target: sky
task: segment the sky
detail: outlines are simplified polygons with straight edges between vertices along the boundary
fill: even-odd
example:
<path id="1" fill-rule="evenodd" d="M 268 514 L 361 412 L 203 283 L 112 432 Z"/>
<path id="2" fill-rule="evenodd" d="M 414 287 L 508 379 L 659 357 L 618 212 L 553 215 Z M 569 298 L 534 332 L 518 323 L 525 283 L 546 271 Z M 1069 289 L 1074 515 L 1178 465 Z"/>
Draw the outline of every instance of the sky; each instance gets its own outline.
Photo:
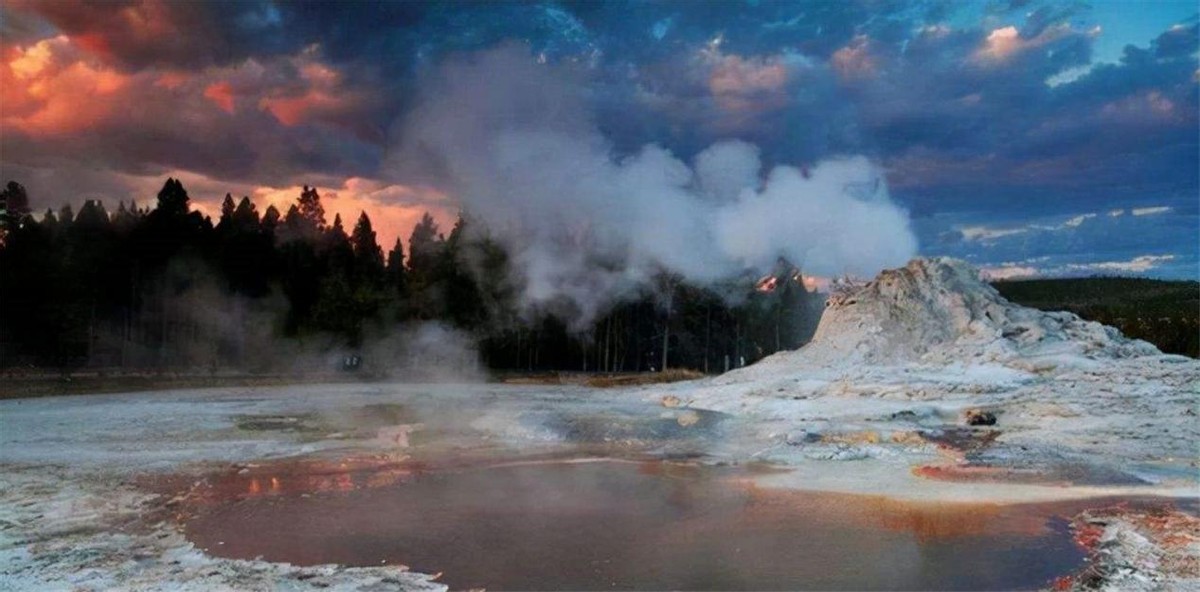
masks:
<path id="1" fill-rule="evenodd" d="M 447 184 L 397 161 L 417 101 L 447 59 L 514 45 L 547 68 L 569 67 L 608 150 L 618 157 L 654 143 L 687 163 L 716 141 L 739 140 L 757 144 L 763 164 L 805 167 L 839 156 L 864 155 L 884 171 L 891 198 L 909 213 L 921 254 L 962 257 L 996 277 L 1125 274 L 1194 279 L 1200 276 L 1200 75 L 1196 2 L 889 1 L 805 2 L 455 2 L 366 4 L 238 2 L 38 2 L 3 0 L 0 4 L 0 178 L 23 183 L 37 209 L 101 198 L 110 209 L 123 199 L 149 206 L 167 176 L 181 178 L 198 208 L 215 214 L 225 193 L 250 196 L 260 207 L 289 204 L 305 184 L 319 187 L 328 209 L 350 225 L 361 210 L 370 214 L 386 249 L 428 210 L 448 229 L 461 203 Z"/>

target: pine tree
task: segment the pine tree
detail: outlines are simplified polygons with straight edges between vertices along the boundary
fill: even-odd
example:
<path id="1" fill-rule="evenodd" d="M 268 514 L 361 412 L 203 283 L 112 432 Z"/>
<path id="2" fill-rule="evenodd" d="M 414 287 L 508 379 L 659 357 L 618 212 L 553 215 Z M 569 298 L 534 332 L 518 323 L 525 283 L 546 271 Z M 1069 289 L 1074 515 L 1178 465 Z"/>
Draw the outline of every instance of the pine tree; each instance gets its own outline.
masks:
<path id="1" fill-rule="evenodd" d="M 280 241 L 284 243 L 299 241 L 304 239 L 304 222 L 299 212 L 299 208 L 294 203 L 288 209 L 282 221 L 278 234 Z"/>
<path id="2" fill-rule="evenodd" d="M 460 214 L 438 257 L 437 276 L 443 287 L 441 291 L 445 316 L 456 325 L 466 328 L 478 329 L 486 323 L 487 312 L 477 284 L 471 270 L 464 264 L 465 254 L 475 246 L 469 242 L 466 233 L 467 224 L 465 218 Z"/>
<path id="3" fill-rule="evenodd" d="M 58 220 L 53 210 L 48 210 L 41 222 L 32 219 L 13 229 L 0 251 L 0 341 L 6 344 L 5 356 L 14 361 L 23 359 L 41 365 L 57 365 L 62 361 L 60 353 L 66 321 L 65 316 L 61 314 L 65 289 L 69 284 L 63 269 L 64 255 L 55 236 L 58 232 Z"/>
<path id="4" fill-rule="evenodd" d="M 181 182 L 173 178 L 168 178 L 163 187 L 158 194 L 157 199 L 158 201 L 156 210 L 168 216 L 188 214 L 189 208 L 189 197 Z"/>
<path id="5" fill-rule="evenodd" d="M 294 336 L 303 331 L 310 320 L 312 310 L 317 300 L 320 268 L 315 246 L 315 237 L 310 236 L 308 232 L 316 232 L 302 216 L 294 203 L 288 210 L 277 230 L 278 256 L 281 263 L 282 288 L 290 304 L 285 325 L 285 333 Z"/>
<path id="6" fill-rule="evenodd" d="M 15 228 L 20 225 L 30 212 L 26 190 L 22 185 L 14 181 L 9 181 L 4 190 L 0 194 L 0 247 L 5 244 L 7 235 Z"/>
<path id="7" fill-rule="evenodd" d="M 413 228 L 409 242 L 410 254 L 408 260 L 408 270 L 415 281 L 423 281 L 432 276 L 440 253 L 445 243 L 444 237 L 439 234 L 438 226 L 430 214 L 426 212 L 419 223 Z"/>
<path id="8" fill-rule="evenodd" d="M 249 231 L 258 227 L 260 222 L 257 210 L 254 204 L 250 200 L 248 196 L 244 196 L 238 204 L 232 211 L 230 217 L 236 227 L 242 231 Z"/>
<path id="9" fill-rule="evenodd" d="M 28 197 L 27 192 L 24 186 L 14 181 L 9 181 L 6 186 L 3 192 L 0 192 L 0 212 L 14 219 L 18 219 L 30 213 Z"/>
<path id="10" fill-rule="evenodd" d="M 384 279 L 385 266 L 384 255 L 376 239 L 376 234 L 366 213 L 362 212 L 353 230 L 350 241 L 355 254 L 356 268 L 355 272 L 357 281 L 372 285 L 379 285 Z"/>
<path id="11" fill-rule="evenodd" d="M 60 227 L 66 227 L 71 225 L 75 217 L 73 209 L 70 204 L 65 204 L 60 208 L 58 216 L 58 223 Z"/>
<path id="12" fill-rule="evenodd" d="M 231 194 L 227 193 L 222 203 L 221 212 L 218 225 L 218 228 L 229 223 L 231 220 L 236 206 L 235 205 Z"/>
<path id="13" fill-rule="evenodd" d="M 408 278 L 410 311 L 418 319 L 443 319 L 445 307 L 444 283 L 438 273 L 446 241 L 438 231 L 438 226 L 430 214 L 426 212 L 419 223 L 414 228 L 409 239 Z"/>
<path id="14" fill-rule="evenodd" d="M 298 210 L 300 215 L 311 224 L 316 230 L 321 231 L 325 230 L 326 226 L 325 211 L 321 203 L 319 194 L 316 188 L 305 185 L 298 200 Z"/>
<path id="15" fill-rule="evenodd" d="M 349 238 L 345 231 L 339 214 L 335 214 L 334 224 L 328 229 L 326 233 L 328 244 L 334 247 L 340 247 L 344 244 L 349 246 Z"/>
<path id="16" fill-rule="evenodd" d="M 117 210 L 112 217 L 113 226 L 118 233 L 123 236 L 128 236 L 140 222 L 142 217 L 136 208 L 132 206 L 132 201 L 130 207 L 126 207 L 124 202 L 120 202 Z"/>
<path id="17" fill-rule="evenodd" d="M 339 275 L 350 281 L 354 267 L 354 251 L 348 236 L 345 232 L 339 215 L 335 215 L 334 223 L 324 234 L 322 244 L 321 253 L 324 271 L 326 275 Z"/>
<path id="18" fill-rule="evenodd" d="M 261 222 L 263 229 L 273 234 L 275 231 L 280 221 L 281 216 L 277 208 L 273 205 L 269 205 L 264 213 Z"/>
<path id="19" fill-rule="evenodd" d="M 405 264 L 404 252 L 402 239 L 398 237 L 392 249 L 388 254 L 385 272 L 385 280 L 387 288 L 386 297 L 392 318 L 397 321 L 402 321 L 407 319 L 410 313 L 408 276 Z"/>
<path id="20" fill-rule="evenodd" d="M 100 201 L 88 199 L 84 204 L 79 213 L 75 218 L 75 224 L 82 229 L 107 228 L 110 222 L 109 216 L 107 212 Z"/>

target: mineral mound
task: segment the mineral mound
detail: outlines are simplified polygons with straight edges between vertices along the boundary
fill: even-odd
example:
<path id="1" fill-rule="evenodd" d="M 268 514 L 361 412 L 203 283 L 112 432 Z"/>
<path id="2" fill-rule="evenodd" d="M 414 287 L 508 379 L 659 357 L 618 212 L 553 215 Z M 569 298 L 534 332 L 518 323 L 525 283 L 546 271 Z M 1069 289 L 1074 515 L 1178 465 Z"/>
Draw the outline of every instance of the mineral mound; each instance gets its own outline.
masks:
<path id="1" fill-rule="evenodd" d="M 955 363 L 990 362 L 1024 366 L 1036 360 L 1075 358 L 1098 360 L 1161 354 L 1151 343 L 1126 338 L 1112 327 L 1084 320 L 1069 312 L 1046 312 L 1018 305 L 1006 300 L 992 287 L 980 279 L 979 271 L 962 261 L 945 258 L 917 258 L 901 268 L 884 271 L 868 283 L 841 290 L 831 296 L 812 342 L 797 352 L 809 363 Z"/>

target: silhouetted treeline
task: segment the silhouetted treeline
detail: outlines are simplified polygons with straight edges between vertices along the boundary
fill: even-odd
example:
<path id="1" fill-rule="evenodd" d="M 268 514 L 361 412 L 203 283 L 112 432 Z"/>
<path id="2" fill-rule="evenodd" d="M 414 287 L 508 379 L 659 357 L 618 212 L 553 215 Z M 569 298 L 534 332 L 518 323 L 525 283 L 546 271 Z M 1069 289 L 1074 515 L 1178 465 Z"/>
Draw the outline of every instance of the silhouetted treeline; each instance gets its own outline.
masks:
<path id="1" fill-rule="evenodd" d="M 84 366 L 133 369 L 190 368 L 260 370 L 279 368 L 279 360 L 297 351 L 360 352 L 412 321 L 437 321 L 473 335 L 483 360 L 492 369 L 635 371 L 677 366 L 713 372 L 803 344 L 814 330 L 824 299 L 805 290 L 798 277 L 784 281 L 771 293 L 755 292 L 752 277 L 723 288 L 728 298 L 663 274 L 655 288 L 617 306 L 583 330 L 571 331 L 553 315 L 522 312 L 504 248 L 481 232 L 469 232 L 465 217 L 445 234 L 428 214 L 412 231 L 408 254 L 399 240 L 385 253 L 365 212 L 349 226 L 337 216 L 328 222 L 317 189 L 306 187 L 285 213 L 271 206 L 261 213 L 249 199 L 226 196 L 216 222 L 191 209 L 188 194 L 179 181 L 168 178 L 152 209 L 121 203 L 111 213 L 99 201 L 87 201 L 76 214 L 69 205 L 36 217 L 29 212 L 24 188 L 11 181 L 0 197 L 8 209 L 0 217 L 0 365 L 69 368 Z"/>
<path id="2" fill-rule="evenodd" d="M 1066 310 L 1087 319 L 1116 327 L 1126 336 L 1144 340 L 1156 345 L 1162 352 L 1200 357 L 1200 281 L 1172 281 L 1143 278 L 1103 277 L 1075 278 L 1000 281 L 993 284 L 1003 296 L 1016 303 L 1044 310 Z"/>

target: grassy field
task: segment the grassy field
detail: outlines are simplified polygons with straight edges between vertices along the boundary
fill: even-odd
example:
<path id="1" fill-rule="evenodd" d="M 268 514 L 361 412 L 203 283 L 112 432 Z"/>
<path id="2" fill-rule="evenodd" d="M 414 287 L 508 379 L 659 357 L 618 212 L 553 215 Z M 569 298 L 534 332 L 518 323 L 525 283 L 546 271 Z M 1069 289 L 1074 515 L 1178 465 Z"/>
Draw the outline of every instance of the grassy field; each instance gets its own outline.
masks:
<path id="1" fill-rule="evenodd" d="M 1140 278 L 1094 277 L 1090 278 L 1015 280 L 997 282 L 993 284 L 1002 295 L 1013 302 L 1044 310 L 1064 310 L 1075 313 L 1086 319 L 1114 326 L 1128 336 L 1149 341 L 1165 352 L 1200 357 L 1200 281 L 1170 281 Z"/>

